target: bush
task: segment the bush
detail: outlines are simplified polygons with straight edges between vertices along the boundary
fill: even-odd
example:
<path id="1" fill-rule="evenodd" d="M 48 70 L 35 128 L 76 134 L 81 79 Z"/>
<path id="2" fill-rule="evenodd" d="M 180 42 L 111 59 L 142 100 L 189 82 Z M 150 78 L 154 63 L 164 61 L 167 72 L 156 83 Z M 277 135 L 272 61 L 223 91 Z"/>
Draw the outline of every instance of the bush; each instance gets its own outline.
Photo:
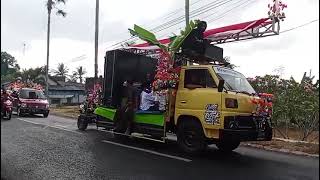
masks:
<path id="1" fill-rule="evenodd" d="M 312 132 L 319 129 L 319 79 L 316 83 L 312 83 L 314 78 L 315 77 L 307 76 L 305 72 L 301 82 L 297 82 L 292 76 L 289 80 L 281 79 L 275 75 L 267 75 L 263 77 L 258 76 L 254 78 L 248 79 L 257 92 L 262 92 L 271 93 L 274 95 L 273 108 L 273 115 L 272 120 L 275 127 L 282 127 L 286 126 L 286 128 L 290 127 L 295 128 L 301 130 L 301 140 L 305 140 Z"/>

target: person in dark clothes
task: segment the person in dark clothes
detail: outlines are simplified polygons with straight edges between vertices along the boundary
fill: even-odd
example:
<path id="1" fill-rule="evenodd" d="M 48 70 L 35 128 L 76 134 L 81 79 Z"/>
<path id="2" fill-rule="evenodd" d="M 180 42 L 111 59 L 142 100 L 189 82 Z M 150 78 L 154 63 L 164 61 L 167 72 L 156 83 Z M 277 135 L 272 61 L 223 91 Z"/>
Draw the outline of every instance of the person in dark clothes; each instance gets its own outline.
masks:
<path id="1" fill-rule="evenodd" d="M 132 81 L 128 80 L 123 83 L 123 94 L 122 96 L 120 108 L 117 111 L 115 117 L 115 131 L 118 132 L 122 132 L 120 133 L 126 132 L 124 133 L 128 135 L 131 133 L 132 129 L 133 120 L 134 116 L 134 103 L 135 91 L 132 85 Z"/>
<path id="2" fill-rule="evenodd" d="M 202 55 L 206 52 L 205 51 L 207 45 L 207 41 L 204 38 L 203 34 L 205 31 L 207 27 L 207 23 L 205 21 L 201 21 L 197 24 L 199 25 L 193 30 L 191 32 L 185 40 L 182 46 L 182 49 L 183 53 L 189 53 L 194 52 L 198 54 Z"/>

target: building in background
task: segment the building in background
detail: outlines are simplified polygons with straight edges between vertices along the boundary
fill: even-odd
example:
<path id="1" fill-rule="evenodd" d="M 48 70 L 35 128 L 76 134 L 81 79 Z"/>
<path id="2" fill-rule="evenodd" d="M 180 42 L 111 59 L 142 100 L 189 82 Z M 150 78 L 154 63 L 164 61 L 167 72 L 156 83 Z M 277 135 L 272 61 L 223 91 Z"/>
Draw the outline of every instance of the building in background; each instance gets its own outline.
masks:
<path id="1" fill-rule="evenodd" d="M 49 90 L 48 94 L 49 98 L 49 102 L 50 104 L 63 105 L 61 104 L 67 105 L 71 105 L 78 104 L 82 103 L 85 99 L 86 98 L 85 85 L 80 83 L 74 82 L 66 82 L 66 78 L 65 77 L 57 76 L 49 76 L 48 85 L 49 83 Z M 40 82 L 38 83 L 44 82 L 45 76 L 41 75 L 37 77 L 37 82 Z"/>

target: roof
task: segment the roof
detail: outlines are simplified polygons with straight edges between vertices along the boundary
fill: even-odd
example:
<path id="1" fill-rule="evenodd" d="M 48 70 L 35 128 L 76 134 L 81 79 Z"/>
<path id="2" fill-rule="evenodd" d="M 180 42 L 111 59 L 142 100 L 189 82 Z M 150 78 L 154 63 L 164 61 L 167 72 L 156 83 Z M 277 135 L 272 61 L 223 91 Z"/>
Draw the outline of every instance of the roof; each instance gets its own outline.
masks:
<path id="1" fill-rule="evenodd" d="M 49 98 L 62 99 L 74 97 L 74 95 L 49 95 L 48 94 Z"/>
<path id="2" fill-rule="evenodd" d="M 67 85 L 65 86 L 49 86 L 49 90 L 64 91 L 85 91 L 85 88 L 83 84 L 83 86 Z"/>

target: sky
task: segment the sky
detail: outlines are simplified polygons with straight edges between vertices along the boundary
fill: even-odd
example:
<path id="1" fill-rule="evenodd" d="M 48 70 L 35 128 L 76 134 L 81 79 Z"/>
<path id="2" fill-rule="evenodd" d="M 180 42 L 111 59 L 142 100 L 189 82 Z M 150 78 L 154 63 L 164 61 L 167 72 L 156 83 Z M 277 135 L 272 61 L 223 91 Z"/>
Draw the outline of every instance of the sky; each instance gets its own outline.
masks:
<path id="1" fill-rule="evenodd" d="M 235 69 L 248 77 L 261 76 L 268 74 L 279 74 L 283 78 L 288 78 L 292 76 L 299 81 L 304 73 L 310 71 L 319 79 L 319 20 L 308 25 L 274 36 L 247 41 L 230 43 L 218 45 L 224 49 L 224 56 L 229 56 L 232 63 L 239 66 Z M 22 68 L 38 67 L 46 64 L 46 47 L 47 13 L 45 0 L 1 0 L 1 51 L 6 51 L 15 57 Z M 65 63 L 71 72 L 81 65 L 87 70 L 87 76 L 94 76 L 94 35 L 95 13 L 95 0 L 67 0 L 65 5 L 57 6 L 68 12 L 65 18 L 58 16 L 53 11 L 51 22 L 50 57 L 49 69 L 55 69 L 59 63 Z M 105 51 L 112 45 L 120 41 L 130 38 L 128 31 L 135 24 L 151 29 L 175 18 L 184 16 L 184 0 L 124 0 L 110 1 L 100 0 L 99 25 L 99 46 L 98 57 L 99 75 L 103 75 L 103 67 Z M 223 0 L 224 4 L 191 18 L 204 20 L 208 22 L 208 29 L 219 27 L 266 17 L 268 10 L 267 6 L 273 0 Z M 285 30 L 319 19 L 319 0 L 284 0 L 288 7 L 285 11 L 286 17 L 285 21 L 281 22 L 281 31 Z M 156 33 L 157 37 L 162 38 L 178 32 L 185 24 L 183 19 L 177 25 Z M 218 0 L 190 0 L 190 12 L 201 7 Z M 228 12 L 228 8 L 233 10 Z"/>

